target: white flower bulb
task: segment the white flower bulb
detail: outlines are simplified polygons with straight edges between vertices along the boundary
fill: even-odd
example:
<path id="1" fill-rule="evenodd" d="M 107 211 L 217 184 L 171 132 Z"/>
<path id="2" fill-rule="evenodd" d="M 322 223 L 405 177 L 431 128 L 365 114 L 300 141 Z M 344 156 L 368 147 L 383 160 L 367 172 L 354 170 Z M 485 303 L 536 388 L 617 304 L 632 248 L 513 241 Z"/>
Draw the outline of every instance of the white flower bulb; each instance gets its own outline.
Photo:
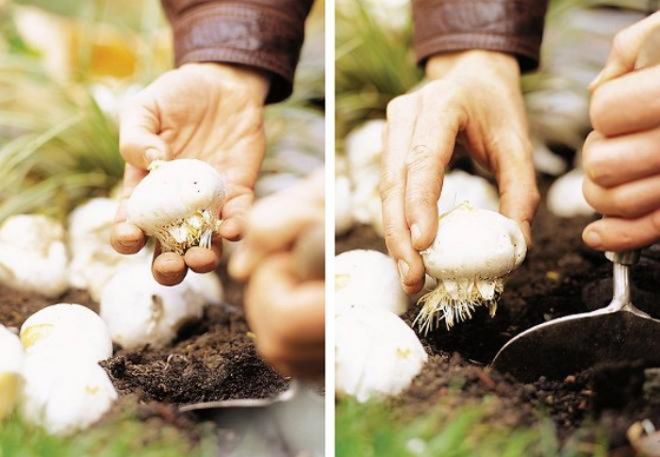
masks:
<path id="1" fill-rule="evenodd" d="M 143 262 L 150 255 L 147 249 L 143 249 L 138 254 L 129 256 L 123 255 L 115 251 L 110 242 L 112 229 L 119 201 L 109 198 L 94 198 L 77 207 L 69 216 L 68 231 L 69 250 L 72 256 L 69 272 L 69 279 L 72 287 L 87 290 L 95 301 L 99 301 L 103 287 L 121 265 L 134 262 Z"/>
<path id="2" fill-rule="evenodd" d="M 150 173 L 137 185 L 127 203 L 127 220 L 141 228 L 148 236 L 154 236 L 159 240 L 164 251 L 172 251 L 182 254 L 192 246 L 210 247 L 213 235 L 219 228 L 219 212 L 224 199 L 225 192 L 222 178 L 214 168 L 205 162 L 194 159 L 179 159 L 171 161 L 158 161 L 153 163 Z"/>
<path id="3" fill-rule="evenodd" d="M 22 346 L 18 336 L 0 324 L 0 421 L 9 416 L 15 408 L 21 387 L 24 355 Z"/>
<path id="4" fill-rule="evenodd" d="M 383 133 L 385 125 L 385 121 L 381 119 L 368 121 L 350 132 L 345 139 L 346 150 L 350 181 L 352 189 L 351 196 L 351 202 L 353 217 L 358 223 L 374 225 L 377 231 L 380 222 L 379 205 L 380 199 L 378 189 L 380 178 L 380 164 L 383 148 Z"/>
<path id="5" fill-rule="evenodd" d="M 497 211 L 499 206 L 499 200 L 496 188 L 487 180 L 482 177 L 472 175 L 461 170 L 454 170 L 444 176 L 440 199 L 438 201 L 438 210 L 440 214 L 447 212 L 459 204 L 469 202 L 472 207 Z"/>
<path id="6" fill-rule="evenodd" d="M 368 121 L 352 130 L 346 137 L 345 144 L 348 162 L 352 174 L 356 170 L 367 168 L 378 167 L 383 149 L 383 133 L 386 125 L 386 121 L 382 119 Z"/>
<path id="7" fill-rule="evenodd" d="M 387 310 L 398 315 L 403 314 L 409 306 L 409 299 L 401 287 L 395 261 L 383 253 L 373 250 L 351 250 L 335 256 L 335 309 L 337 313 L 352 306 L 360 306 Z"/>
<path id="8" fill-rule="evenodd" d="M 57 304 L 46 307 L 29 317 L 23 324 L 20 331 L 20 338 L 27 355 L 47 355 L 56 360 L 69 359 L 95 362 L 107 359 L 112 355 L 112 342 L 108 328 L 99 315 L 88 308 L 78 304 Z"/>
<path id="9" fill-rule="evenodd" d="M 448 330 L 457 322 L 471 318 L 474 308 L 480 306 L 488 306 L 492 316 L 496 309 L 496 301 L 503 288 L 503 278 L 520 265 L 526 256 L 526 243 L 523 235 L 516 222 L 503 216 L 497 212 L 474 208 L 468 204 L 463 204 L 440 216 L 437 235 L 431 246 L 421 253 L 427 274 L 438 280 L 436 288 L 422 297 L 420 302 L 423 306 L 416 320 L 424 331 L 428 331 L 444 319 Z"/>
<path id="10" fill-rule="evenodd" d="M 65 435 L 85 429 L 99 420 L 111 407 L 118 396 L 105 370 L 95 363 L 88 360 L 67 359 L 55 361 L 47 354 L 36 354 L 26 357 L 24 373 L 25 382 L 21 397 L 20 410 L 22 416 L 27 422 L 44 427 L 50 434 Z"/>
<path id="11" fill-rule="evenodd" d="M 218 304 L 221 299 L 221 289 L 218 280 L 206 275 L 196 275 L 190 271 L 182 283 L 171 287 L 160 285 L 154 280 L 148 265 L 130 265 L 118 271 L 104 288 L 101 300 L 101 316 L 108 325 L 113 341 L 128 349 L 134 349 L 148 344 L 154 347 L 161 347 L 169 343 L 175 338 L 178 331 L 185 324 L 202 318 L 204 304 Z"/>
<path id="12" fill-rule="evenodd" d="M 359 307 L 352 307 L 342 311 L 335 318 L 335 371 L 336 389 L 338 394 L 354 396 L 358 401 L 365 403 L 368 399 L 400 394 L 421 371 L 428 357 L 421 343 L 411 328 L 396 315 L 383 309 Z"/>
<path id="13" fill-rule="evenodd" d="M 0 281 L 17 289 L 38 293 L 52 298 L 60 295 L 69 287 L 67 267 L 68 258 L 64 241 L 64 230 L 61 224 L 47 217 L 38 215 L 17 215 L 7 219 L 0 228 Z"/>
<path id="14" fill-rule="evenodd" d="M 353 225 L 353 220 L 351 204 L 351 197 L 350 182 L 347 176 L 337 176 L 335 180 L 335 235 L 342 235 L 349 231 Z"/>
<path id="15" fill-rule="evenodd" d="M 553 182 L 547 194 L 547 204 L 550 211 L 557 216 L 568 218 L 579 216 L 589 216 L 595 213 L 594 209 L 588 204 L 583 194 L 582 189 L 584 178 L 584 172 L 580 169 L 574 169 Z"/>

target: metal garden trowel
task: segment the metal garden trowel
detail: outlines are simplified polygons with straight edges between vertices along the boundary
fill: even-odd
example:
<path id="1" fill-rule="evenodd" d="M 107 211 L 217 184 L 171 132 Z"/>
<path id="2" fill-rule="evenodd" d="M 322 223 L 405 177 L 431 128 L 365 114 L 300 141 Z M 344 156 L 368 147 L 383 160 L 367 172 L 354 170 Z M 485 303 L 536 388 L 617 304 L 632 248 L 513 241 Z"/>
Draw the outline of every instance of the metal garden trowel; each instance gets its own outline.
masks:
<path id="1" fill-rule="evenodd" d="M 492 366 L 499 371 L 509 373 L 522 382 L 531 382 L 542 376 L 552 379 L 561 379 L 598 363 L 643 360 L 652 365 L 660 366 L 660 320 L 652 318 L 632 304 L 628 269 L 639 259 L 639 250 L 620 253 L 606 253 L 607 258 L 612 261 L 614 266 L 613 289 L 613 300 L 607 307 L 591 312 L 562 317 L 533 327 L 519 334 L 504 345 L 495 357 Z"/>
<path id="2" fill-rule="evenodd" d="M 583 370 L 597 363 L 619 362 L 637 360 L 642 360 L 650 365 L 660 366 L 660 320 L 654 318 L 635 307 L 631 301 L 630 278 L 630 268 L 639 258 L 639 250 L 616 253 L 607 253 L 606 257 L 613 262 L 613 301 L 606 307 L 596 311 L 558 318 L 533 327 L 519 334 L 504 345 L 496 355 L 491 365 L 498 371 L 511 374 L 522 382 L 532 382 L 542 376 L 552 379 L 560 379 Z M 660 28 L 656 28 L 649 33 L 634 67 L 639 69 L 660 63 Z"/>

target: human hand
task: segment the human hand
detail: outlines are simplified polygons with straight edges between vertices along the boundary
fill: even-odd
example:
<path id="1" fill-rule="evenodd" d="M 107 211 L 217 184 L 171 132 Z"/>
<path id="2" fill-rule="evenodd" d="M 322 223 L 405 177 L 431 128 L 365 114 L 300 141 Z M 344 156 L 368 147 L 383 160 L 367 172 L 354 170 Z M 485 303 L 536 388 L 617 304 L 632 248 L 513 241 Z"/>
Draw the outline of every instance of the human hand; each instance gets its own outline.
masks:
<path id="1" fill-rule="evenodd" d="M 132 254 L 141 250 L 146 242 L 145 235 L 137 226 L 126 222 L 125 204 L 135 187 L 148 172 L 148 165 L 155 160 L 171 160 L 179 158 L 196 158 L 207 162 L 216 168 L 223 178 L 226 186 L 226 197 L 221 213 L 220 238 L 215 239 L 211 249 L 196 247 L 189 249 L 183 256 L 170 252 L 163 253 L 156 247 L 152 269 L 155 279 L 162 284 L 173 285 L 182 282 L 188 267 L 197 273 L 215 270 L 221 255 L 221 239 L 238 240 L 243 234 L 245 214 L 252 202 L 254 185 L 264 156 L 265 140 L 263 125 L 263 108 L 269 85 L 266 77 L 257 72 L 237 66 L 212 63 L 190 63 L 165 73 L 132 99 L 120 115 L 120 151 L 126 162 L 121 201 L 112 235 L 112 246 L 121 254 Z"/>
<path id="2" fill-rule="evenodd" d="M 457 137 L 461 136 L 475 160 L 495 173 L 500 193 L 500 212 L 518 222 L 529 245 L 531 241 L 531 224 L 539 202 L 526 117 L 520 86 L 519 66 L 514 58 L 502 53 L 477 50 L 439 55 L 430 59 L 426 67 L 427 76 L 431 81 L 415 92 L 395 98 L 388 106 L 380 192 L 382 198 L 385 239 L 390 254 L 397 262 L 404 290 L 410 295 L 419 291 L 424 284 L 424 266 L 419 252 L 429 247 L 435 238 L 438 222 L 437 201 L 440 195 L 444 173 L 452 155 Z"/>
<path id="3" fill-rule="evenodd" d="M 656 38 L 660 33 L 660 13 L 657 13 L 624 30 L 615 37 L 613 47 L 604 69 L 591 86 L 593 92 L 590 112 L 592 124 L 595 130 L 588 137 L 583 148 L 583 167 L 585 171 L 583 190 L 587 202 L 600 213 L 609 216 L 587 226 L 583 233 L 584 242 L 594 249 L 617 251 L 637 249 L 660 240 L 660 155 L 657 148 L 660 143 L 660 105 L 651 102 L 660 98 L 660 65 L 653 65 L 635 70 L 643 44 L 652 32 Z"/>
<path id="4" fill-rule="evenodd" d="M 322 262 L 322 256 L 315 257 L 314 252 L 323 252 L 323 238 L 319 237 L 313 246 L 308 246 L 301 252 L 297 247 L 305 236 L 313 228 L 323 227 L 324 215 L 323 180 L 322 174 L 318 174 L 309 180 L 258 202 L 249 215 L 246 236 L 230 260 L 229 271 L 236 279 L 249 280 L 245 298 L 245 309 L 248 322 L 256 336 L 257 349 L 268 363 L 284 375 L 308 378 L 317 377 L 323 373 L 325 348 L 324 341 L 324 281 L 320 278 L 306 278 L 307 271 L 300 272 L 301 254 L 314 257 L 317 261 Z"/>

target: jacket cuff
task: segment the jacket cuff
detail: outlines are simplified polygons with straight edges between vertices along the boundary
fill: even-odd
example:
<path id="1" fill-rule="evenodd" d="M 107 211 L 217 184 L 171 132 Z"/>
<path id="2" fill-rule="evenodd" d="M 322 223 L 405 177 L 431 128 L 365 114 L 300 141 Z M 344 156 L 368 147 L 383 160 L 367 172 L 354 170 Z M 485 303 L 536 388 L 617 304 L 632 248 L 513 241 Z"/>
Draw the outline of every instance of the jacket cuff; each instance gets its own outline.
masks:
<path id="1" fill-rule="evenodd" d="M 239 64 L 262 70 L 270 75 L 270 87 L 266 102 L 271 103 L 282 101 L 292 93 L 294 75 L 304 37 L 304 23 L 307 11 L 297 15 L 274 8 L 265 8 L 260 5 L 253 5 L 248 2 L 216 2 L 201 5 L 187 10 L 173 20 L 175 62 L 177 66 L 192 62 L 218 62 Z"/>
<path id="2" fill-rule="evenodd" d="M 413 9 L 415 29 L 414 38 L 414 46 L 418 62 L 423 65 L 428 58 L 438 53 L 477 49 L 497 51 L 508 53 L 516 57 L 523 72 L 538 68 L 547 1 L 543 0 L 413 0 Z"/>

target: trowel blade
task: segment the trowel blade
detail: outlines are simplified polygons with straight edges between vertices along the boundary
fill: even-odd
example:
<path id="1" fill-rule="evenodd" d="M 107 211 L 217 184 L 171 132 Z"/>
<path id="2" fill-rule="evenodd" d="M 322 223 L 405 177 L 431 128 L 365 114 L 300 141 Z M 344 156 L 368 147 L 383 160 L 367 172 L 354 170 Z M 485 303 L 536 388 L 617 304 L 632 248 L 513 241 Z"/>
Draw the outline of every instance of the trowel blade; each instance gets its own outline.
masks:
<path id="1" fill-rule="evenodd" d="M 521 382 L 532 382 L 543 376 L 549 379 L 562 379 L 569 375 L 577 373 L 599 363 L 641 360 L 650 365 L 660 366 L 660 320 L 642 317 L 630 311 L 606 312 L 598 311 L 559 318 L 533 327 L 516 336 L 502 347 L 490 366 L 498 371 L 511 374 Z"/>

